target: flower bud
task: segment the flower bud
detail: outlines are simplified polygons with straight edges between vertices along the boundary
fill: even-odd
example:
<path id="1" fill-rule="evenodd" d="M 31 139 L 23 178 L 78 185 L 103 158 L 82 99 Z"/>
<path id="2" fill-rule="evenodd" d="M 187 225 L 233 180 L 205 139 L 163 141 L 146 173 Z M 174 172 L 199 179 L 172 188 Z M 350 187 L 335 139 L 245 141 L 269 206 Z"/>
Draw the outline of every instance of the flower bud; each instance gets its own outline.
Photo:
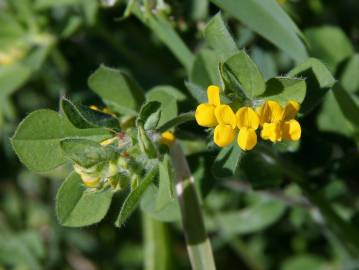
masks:
<path id="1" fill-rule="evenodd" d="M 152 158 L 156 158 L 157 156 L 157 151 L 153 143 L 148 136 L 145 131 L 143 127 L 144 126 L 139 125 L 138 128 L 138 133 L 137 137 L 139 146 L 142 153 L 146 154 L 150 159 Z"/>
<path id="2" fill-rule="evenodd" d="M 95 188 L 99 186 L 101 179 L 101 177 L 100 176 L 96 176 L 89 174 L 81 173 L 83 174 L 80 174 L 81 179 L 85 186 L 91 188 Z"/>

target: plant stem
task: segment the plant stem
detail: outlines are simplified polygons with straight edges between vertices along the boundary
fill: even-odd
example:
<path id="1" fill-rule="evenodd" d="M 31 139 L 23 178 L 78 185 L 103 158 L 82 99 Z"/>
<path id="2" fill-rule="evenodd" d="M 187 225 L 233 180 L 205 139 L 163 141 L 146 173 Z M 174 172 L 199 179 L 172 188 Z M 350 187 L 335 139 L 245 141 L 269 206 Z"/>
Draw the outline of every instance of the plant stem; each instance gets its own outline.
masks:
<path id="1" fill-rule="evenodd" d="M 152 218 L 144 212 L 142 212 L 143 227 L 144 241 L 144 270 L 162 270 L 171 269 L 171 247 L 167 228 L 165 224 Z"/>
<path id="2" fill-rule="evenodd" d="M 196 192 L 193 177 L 191 174 L 188 164 L 181 147 L 178 142 L 176 142 L 170 146 L 170 155 L 175 169 L 177 182 L 176 185 L 176 191 L 180 206 L 184 232 L 187 245 L 187 249 L 192 267 L 193 270 L 216 270 L 211 245 L 205 229 L 202 211 L 200 205 L 198 196 Z"/>

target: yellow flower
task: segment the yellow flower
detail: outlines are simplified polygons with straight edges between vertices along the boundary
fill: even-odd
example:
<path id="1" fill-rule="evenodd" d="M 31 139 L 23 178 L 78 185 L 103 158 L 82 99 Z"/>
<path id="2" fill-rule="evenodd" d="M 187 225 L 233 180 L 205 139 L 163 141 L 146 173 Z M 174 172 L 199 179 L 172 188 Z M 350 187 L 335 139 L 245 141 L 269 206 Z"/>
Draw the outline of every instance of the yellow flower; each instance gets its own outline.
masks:
<path id="1" fill-rule="evenodd" d="M 233 111 L 230 106 L 226 105 L 220 105 L 215 108 L 215 116 L 218 123 L 214 131 L 214 140 L 215 144 L 221 147 L 224 147 L 230 144 L 234 139 L 236 132 L 236 117 Z"/>
<path id="2" fill-rule="evenodd" d="M 245 151 L 253 149 L 253 147 L 257 144 L 257 140 L 256 129 L 258 128 L 259 124 L 259 119 L 258 115 L 252 108 L 248 107 L 242 107 L 237 111 L 236 115 L 237 121 L 237 125 L 239 129 L 239 132 L 237 142 L 240 148 Z"/>
<path id="3" fill-rule="evenodd" d="M 195 118 L 198 124 L 199 125 L 205 127 L 215 127 L 218 123 L 214 112 L 216 107 L 220 105 L 220 95 L 219 97 L 220 88 L 217 86 L 212 85 L 207 88 L 207 91 L 208 103 L 203 103 L 198 106 L 195 113 Z"/>
<path id="4" fill-rule="evenodd" d="M 301 128 L 299 122 L 294 119 L 300 108 L 300 104 L 295 101 L 289 101 L 284 109 L 275 101 L 267 101 L 259 108 L 260 122 L 262 127 L 261 136 L 263 139 L 268 140 L 275 142 L 286 140 L 296 141 L 300 139 L 301 135 Z"/>
<path id="5" fill-rule="evenodd" d="M 161 135 L 160 143 L 165 144 L 169 146 L 174 143 L 176 138 L 175 139 L 175 135 L 172 132 L 168 131 L 164 132 Z"/>

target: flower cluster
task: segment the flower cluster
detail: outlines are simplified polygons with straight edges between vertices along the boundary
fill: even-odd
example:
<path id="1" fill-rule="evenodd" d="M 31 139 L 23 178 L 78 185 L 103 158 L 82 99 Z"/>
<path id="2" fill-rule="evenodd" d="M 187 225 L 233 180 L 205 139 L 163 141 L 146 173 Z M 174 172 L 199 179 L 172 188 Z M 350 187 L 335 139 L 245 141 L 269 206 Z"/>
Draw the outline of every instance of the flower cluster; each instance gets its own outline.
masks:
<path id="1" fill-rule="evenodd" d="M 111 186 L 114 190 L 119 190 L 126 186 L 129 183 L 131 183 L 139 177 L 140 171 L 136 168 L 138 167 L 135 160 L 130 156 L 127 151 L 122 151 L 113 158 L 111 160 L 107 160 L 100 162 L 93 166 L 88 168 L 84 167 L 79 164 L 75 163 L 73 167 L 76 173 L 80 176 L 83 183 L 86 187 L 99 189 L 105 186 Z M 113 147 L 117 149 L 121 149 L 123 144 L 125 140 L 121 132 L 114 137 L 103 141 L 99 144 L 103 147 Z"/>
<path id="2" fill-rule="evenodd" d="M 236 113 L 233 110 L 229 105 L 220 103 L 220 88 L 216 86 L 212 85 L 207 88 L 208 103 L 203 103 L 198 106 L 195 113 L 195 117 L 198 124 L 203 127 L 214 128 L 214 143 L 220 147 L 224 147 L 232 143 L 238 132 L 237 143 L 242 150 L 252 150 L 257 143 L 257 135 L 256 131 L 260 126 L 262 129 L 260 133 L 262 139 L 277 142 L 284 140 L 296 141 L 300 139 L 301 133 L 301 128 L 299 123 L 294 118 L 300 108 L 300 104 L 295 101 L 289 101 L 284 108 L 278 103 L 274 101 L 266 101 L 263 105 L 258 108 L 244 107 L 239 108 Z"/>

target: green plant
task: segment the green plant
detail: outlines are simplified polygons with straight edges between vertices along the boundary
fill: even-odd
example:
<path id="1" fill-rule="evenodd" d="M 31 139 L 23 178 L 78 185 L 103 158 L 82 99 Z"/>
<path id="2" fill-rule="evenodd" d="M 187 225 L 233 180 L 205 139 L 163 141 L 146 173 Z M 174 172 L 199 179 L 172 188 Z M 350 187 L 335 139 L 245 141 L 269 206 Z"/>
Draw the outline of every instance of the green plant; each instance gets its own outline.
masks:
<path id="1" fill-rule="evenodd" d="M 181 219 L 192 269 L 216 269 L 207 232 L 219 234 L 220 241 L 214 241 L 214 247 L 227 242 L 251 269 L 262 269 L 261 263 L 257 262 L 243 239 L 236 236 L 260 231 L 279 220 L 287 210 L 287 205 L 299 205 L 312 211 L 315 222 L 329 229 L 327 237 L 334 247 L 340 247 L 348 258 L 356 258 L 359 252 L 359 239 L 355 223 L 341 214 L 331 202 L 329 196 L 318 187 L 320 178 L 329 175 L 330 164 L 319 168 L 306 164 L 302 157 L 306 141 L 316 142 L 321 135 L 320 130 L 309 131 L 306 122 L 319 109 L 319 126 L 324 130 L 333 130 L 331 120 L 338 124 L 341 133 L 353 135 L 357 131 L 359 110 L 356 103 L 358 84 L 352 77 L 357 67 L 357 55 L 340 30 L 328 27 L 306 30 L 304 35 L 275 1 L 210 1 L 287 54 L 290 65 L 284 65 L 285 75 L 270 67 L 273 55 L 266 55 L 261 49 L 253 50 L 250 56 L 231 33 L 221 12 L 212 17 L 203 30 L 205 45 L 197 51 L 191 51 L 173 27 L 168 6 L 159 1 L 128 1 L 125 12 L 125 18 L 133 14 L 171 51 L 183 68 L 187 91 L 163 85 L 146 90 L 126 71 L 101 65 L 88 79 L 88 86 L 101 100 L 104 105 L 84 105 L 67 98 L 62 98 L 59 112 L 43 109 L 31 113 L 21 122 L 12 138 L 12 145 L 20 160 L 33 172 L 49 172 L 69 161 L 73 170 L 58 189 L 56 200 L 57 219 L 62 226 L 81 227 L 101 222 L 106 215 L 115 215 L 114 224 L 122 230 L 137 207 L 141 207 L 146 245 L 146 269 L 167 269 L 172 268 L 169 251 L 157 255 L 150 246 L 153 241 L 159 249 L 168 250 L 168 234 L 164 222 L 176 222 Z M 239 189 L 251 194 L 245 198 L 247 207 L 242 210 L 228 207 L 220 195 L 223 188 Z M 326 48 L 327 44 L 320 42 L 328 36 L 334 39 L 342 55 Z M 309 261 L 322 267 L 322 263 L 304 255 L 297 260 Z M 193 124 L 195 119 L 200 126 L 209 128 L 206 135 Z M 303 212 L 293 210 L 291 214 L 305 219 Z M 302 40 L 303 35 L 311 46 L 308 51 Z M 272 188 L 282 188 L 279 194 L 270 192 Z M 304 144 L 300 141 L 302 130 L 304 135 Z M 312 154 L 306 149 L 305 158 Z M 190 143 L 197 135 L 200 139 Z M 328 112 L 335 107 L 335 113 Z M 232 143 L 237 134 L 237 142 Z"/>

